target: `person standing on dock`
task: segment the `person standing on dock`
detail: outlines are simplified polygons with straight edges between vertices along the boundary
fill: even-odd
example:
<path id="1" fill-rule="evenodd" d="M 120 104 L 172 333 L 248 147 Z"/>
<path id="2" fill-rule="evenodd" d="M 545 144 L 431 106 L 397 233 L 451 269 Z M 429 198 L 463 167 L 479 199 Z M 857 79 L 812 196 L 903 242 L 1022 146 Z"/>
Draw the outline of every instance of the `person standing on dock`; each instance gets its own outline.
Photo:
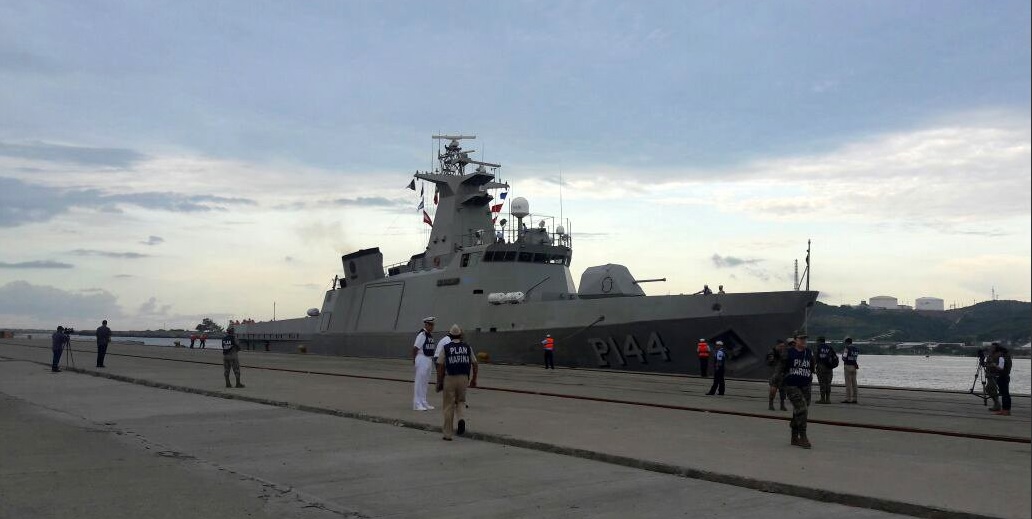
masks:
<path id="1" fill-rule="evenodd" d="M 206 347 L 207 333 L 202 333 L 199 338 L 199 346 L 201 349 L 205 349 Z"/>
<path id="2" fill-rule="evenodd" d="M 814 359 L 813 352 L 806 345 L 806 334 L 797 333 L 794 338 L 792 347 L 787 350 L 786 358 L 781 370 L 784 378 L 784 385 L 787 396 L 793 407 L 793 415 L 790 422 L 791 434 L 791 445 L 808 449 L 812 447 L 806 433 L 808 409 L 811 399 L 811 388 L 813 375 Z"/>
<path id="3" fill-rule="evenodd" d="M 859 368 L 857 361 L 859 354 L 859 349 L 853 345 L 853 341 L 851 337 L 846 337 L 844 341 L 845 349 L 842 356 L 844 367 L 846 394 L 846 399 L 841 403 L 851 403 L 856 404 L 858 396 L 857 381 L 857 371 Z"/>
<path id="4" fill-rule="evenodd" d="M 710 349 L 705 339 L 700 337 L 697 347 L 697 353 L 699 364 L 700 375 L 703 379 L 707 377 L 707 372 L 710 360 Z"/>
<path id="5" fill-rule="evenodd" d="M 816 372 L 819 384 L 820 398 L 816 403 L 821 404 L 830 404 L 831 385 L 833 380 L 833 369 L 837 364 L 837 354 L 831 346 L 826 341 L 825 337 L 821 336 L 817 338 L 816 363 Z"/>
<path id="6" fill-rule="evenodd" d="M 70 342 L 70 338 L 64 331 L 64 326 L 58 326 L 55 333 L 52 336 L 52 350 L 53 354 L 52 359 L 52 372 L 60 372 L 59 363 L 65 347 Z"/>
<path id="7" fill-rule="evenodd" d="M 230 327 L 226 330 L 226 334 L 222 340 L 225 384 L 227 388 L 233 387 L 230 382 L 229 374 L 231 369 L 234 372 L 236 381 L 236 388 L 244 388 L 245 386 L 241 383 L 240 366 L 238 353 L 240 348 L 236 338 L 234 328 Z"/>
<path id="8" fill-rule="evenodd" d="M 544 351 L 544 365 L 545 369 L 554 369 L 554 340 L 550 334 L 546 334 L 545 340 L 541 341 Z"/>
<path id="9" fill-rule="evenodd" d="M 190 337 L 190 344 L 189 349 L 193 349 L 198 338 L 196 334 L 191 334 Z"/>
<path id="10" fill-rule="evenodd" d="M 427 401 L 428 386 L 433 368 L 433 358 L 437 349 L 432 336 L 436 318 L 431 316 L 423 319 L 423 327 L 417 334 L 412 350 L 413 363 L 415 368 L 413 402 L 413 411 L 425 411 L 435 409 Z"/>
<path id="11" fill-rule="evenodd" d="M 979 353 L 981 364 L 986 373 L 984 387 L 985 395 L 993 401 L 993 405 L 989 408 L 989 412 L 996 413 L 1002 409 L 1000 401 L 999 392 L 995 375 L 991 370 L 990 366 L 998 364 L 999 352 L 993 347 L 983 359 L 981 350 Z"/>
<path id="12" fill-rule="evenodd" d="M 1012 360 L 1009 351 L 998 343 L 994 342 L 992 345 L 992 350 L 998 358 L 995 364 L 989 364 L 990 374 L 995 375 L 997 387 L 1002 401 L 1002 405 L 1000 410 L 993 413 L 1002 416 L 1010 416 L 1011 404 L 1011 398 L 1009 390 L 1010 375 L 1012 367 Z"/>
<path id="13" fill-rule="evenodd" d="M 771 376 L 769 380 L 769 401 L 768 410 L 774 411 L 774 398 L 780 392 L 780 411 L 787 411 L 785 404 L 786 396 L 783 384 L 784 380 L 784 376 L 782 372 L 782 365 L 785 361 L 786 357 L 786 342 L 782 339 L 777 339 L 776 343 L 767 355 L 767 364 L 773 368 Z"/>
<path id="14" fill-rule="evenodd" d="M 710 390 L 705 394 L 710 395 L 718 394 L 722 396 L 725 392 L 725 363 L 727 354 L 722 341 L 716 341 L 717 350 L 714 359 L 714 378 Z"/>
<path id="15" fill-rule="evenodd" d="M 96 332 L 97 350 L 97 357 L 96 368 L 104 368 L 105 366 L 104 362 L 107 350 L 111 337 L 111 331 L 106 320 L 103 320 L 101 326 L 97 328 Z"/>
<path id="16" fill-rule="evenodd" d="M 466 398 L 467 387 L 472 388 L 477 387 L 478 366 L 476 357 L 471 347 L 463 341 L 461 328 L 457 324 L 453 324 L 448 335 L 453 336 L 452 342 L 446 345 L 437 360 L 437 373 L 436 392 L 443 392 L 443 403 L 444 425 L 442 429 L 444 440 L 451 441 L 453 434 L 464 435 L 466 428 L 466 423 L 463 417 Z M 459 419 L 456 427 L 455 418 Z"/>

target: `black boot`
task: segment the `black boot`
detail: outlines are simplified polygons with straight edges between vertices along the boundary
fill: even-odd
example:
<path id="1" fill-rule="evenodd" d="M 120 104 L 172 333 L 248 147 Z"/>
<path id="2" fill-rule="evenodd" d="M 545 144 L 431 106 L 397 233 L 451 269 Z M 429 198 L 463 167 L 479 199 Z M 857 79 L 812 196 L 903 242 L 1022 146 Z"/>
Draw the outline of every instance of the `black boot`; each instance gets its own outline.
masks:
<path id="1" fill-rule="evenodd" d="M 801 432 L 797 441 L 797 445 L 805 449 L 811 449 L 812 445 L 808 439 L 805 432 Z"/>
<path id="2" fill-rule="evenodd" d="M 776 410 L 775 409 L 773 405 L 774 397 L 772 396 L 770 397 L 769 398 L 769 403 L 768 410 L 772 411 Z"/>

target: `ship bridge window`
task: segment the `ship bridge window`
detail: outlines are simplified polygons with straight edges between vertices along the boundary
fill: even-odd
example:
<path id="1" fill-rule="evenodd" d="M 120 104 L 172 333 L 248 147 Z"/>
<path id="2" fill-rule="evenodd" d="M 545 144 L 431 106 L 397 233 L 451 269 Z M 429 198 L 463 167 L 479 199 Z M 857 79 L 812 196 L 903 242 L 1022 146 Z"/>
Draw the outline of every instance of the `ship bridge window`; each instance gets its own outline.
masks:
<path id="1" fill-rule="evenodd" d="M 506 251 L 502 260 L 500 261 L 505 261 L 509 262 L 511 261 L 515 261 L 516 257 L 516 251 Z M 496 259 L 497 261 L 497 256 Z"/>
<path id="2" fill-rule="evenodd" d="M 469 264 L 470 255 L 471 254 L 467 253 L 461 256 L 461 267 L 467 267 Z"/>
<path id="3" fill-rule="evenodd" d="M 521 262 L 531 262 L 533 258 L 533 254 L 529 252 L 520 252 L 519 254 L 518 261 Z"/>

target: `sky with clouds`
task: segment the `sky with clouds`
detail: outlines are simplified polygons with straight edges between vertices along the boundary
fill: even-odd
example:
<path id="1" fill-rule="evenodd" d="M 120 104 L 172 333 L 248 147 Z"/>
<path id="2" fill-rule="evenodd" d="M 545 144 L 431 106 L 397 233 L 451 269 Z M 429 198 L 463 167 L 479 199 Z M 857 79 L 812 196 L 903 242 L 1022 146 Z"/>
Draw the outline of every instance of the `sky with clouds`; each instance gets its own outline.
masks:
<path id="1" fill-rule="evenodd" d="M 0 3 L 0 309 L 0 327 L 94 326 L 105 317 L 118 329 L 191 327 L 202 319 L 260 318 L 299 316 L 320 303 L 345 253 L 379 245 L 387 263 L 401 262 L 425 247 L 426 232 L 408 184 L 414 170 L 431 168 L 434 132 L 476 133 L 477 158 L 502 163 L 501 178 L 540 215 L 561 215 L 572 222 L 575 280 L 589 265 L 624 263 L 637 278 L 668 278 L 645 287 L 652 295 L 696 292 L 704 283 L 734 291 L 791 290 L 794 265 L 812 239 L 812 284 L 829 304 L 855 304 L 876 295 L 892 295 L 907 303 L 928 295 L 961 307 L 991 298 L 1032 299 L 1032 158 L 1029 2 L 890 1 L 876 2 L 688 2 L 546 1 L 472 2 L 62 1 Z"/>

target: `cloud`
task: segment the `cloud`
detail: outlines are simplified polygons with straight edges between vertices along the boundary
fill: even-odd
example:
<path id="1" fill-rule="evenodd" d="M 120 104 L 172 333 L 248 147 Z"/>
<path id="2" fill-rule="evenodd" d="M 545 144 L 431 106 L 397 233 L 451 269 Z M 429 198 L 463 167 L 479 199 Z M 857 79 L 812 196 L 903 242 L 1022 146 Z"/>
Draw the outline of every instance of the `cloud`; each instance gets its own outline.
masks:
<path id="1" fill-rule="evenodd" d="M 74 265 L 66 263 L 49 260 L 33 260 L 35 261 L 30 261 L 15 263 L 0 262 L 0 268 L 17 269 L 69 269 L 74 268 Z"/>
<path id="2" fill-rule="evenodd" d="M 48 221 L 59 215 L 66 213 L 73 208 L 94 210 L 111 213 L 122 213 L 120 206 L 134 206 L 149 210 L 190 213 L 195 212 L 226 211 L 228 206 L 257 206 L 255 201 L 245 198 L 208 195 L 194 195 L 170 192 L 112 193 L 96 189 L 68 189 L 27 183 L 13 178 L 0 177 L 0 227 L 11 227 Z"/>
<path id="3" fill-rule="evenodd" d="M 164 242 L 164 239 L 158 236 L 150 235 L 147 240 L 138 242 L 145 245 L 152 246 L 160 244 Z"/>
<path id="4" fill-rule="evenodd" d="M 357 197 L 355 198 L 344 198 L 323 202 L 322 205 L 328 205 L 346 207 L 386 208 L 388 209 L 399 208 L 415 207 L 416 203 L 400 199 L 391 199 L 383 197 Z"/>
<path id="5" fill-rule="evenodd" d="M 297 261 L 291 256 L 285 256 L 284 258 L 284 262 L 290 264 L 290 263 L 294 263 Z"/>
<path id="6" fill-rule="evenodd" d="M 113 294 L 104 290 L 68 291 L 49 286 L 34 285 L 24 281 L 14 281 L 0 287 L 0 315 L 17 322 L 48 323 L 54 326 L 64 323 L 69 324 L 86 320 L 98 321 L 106 318 L 123 316 L 122 310 Z"/>
<path id="7" fill-rule="evenodd" d="M 150 297 L 146 302 L 142 303 L 137 311 L 138 316 L 145 317 L 155 317 L 168 316 L 169 312 L 172 308 L 172 304 L 165 304 L 159 305 L 157 299 L 154 297 Z"/>
<path id="8" fill-rule="evenodd" d="M 743 259 L 731 256 L 721 256 L 715 253 L 711 258 L 713 265 L 717 268 L 732 268 L 744 265 L 753 265 L 761 262 L 764 260 L 756 259 Z"/>
<path id="9" fill-rule="evenodd" d="M 5 156 L 40 161 L 69 163 L 86 166 L 97 166 L 121 168 L 128 168 L 145 159 L 145 155 L 134 150 L 115 148 L 104 148 L 73 146 L 43 142 L 13 143 L 0 142 L 0 156 Z"/>
<path id="10" fill-rule="evenodd" d="M 133 252 L 114 252 L 89 249 L 76 249 L 68 252 L 71 254 L 79 256 L 97 256 L 110 258 L 131 259 L 138 259 L 150 257 L 151 255 Z"/>
<path id="11" fill-rule="evenodd" d="M 118 274 L 113 276 L 114 278 L 119 279 L 124 279 L 133 278 L 137 277 L 135 275 L 127 274 Z"/>

